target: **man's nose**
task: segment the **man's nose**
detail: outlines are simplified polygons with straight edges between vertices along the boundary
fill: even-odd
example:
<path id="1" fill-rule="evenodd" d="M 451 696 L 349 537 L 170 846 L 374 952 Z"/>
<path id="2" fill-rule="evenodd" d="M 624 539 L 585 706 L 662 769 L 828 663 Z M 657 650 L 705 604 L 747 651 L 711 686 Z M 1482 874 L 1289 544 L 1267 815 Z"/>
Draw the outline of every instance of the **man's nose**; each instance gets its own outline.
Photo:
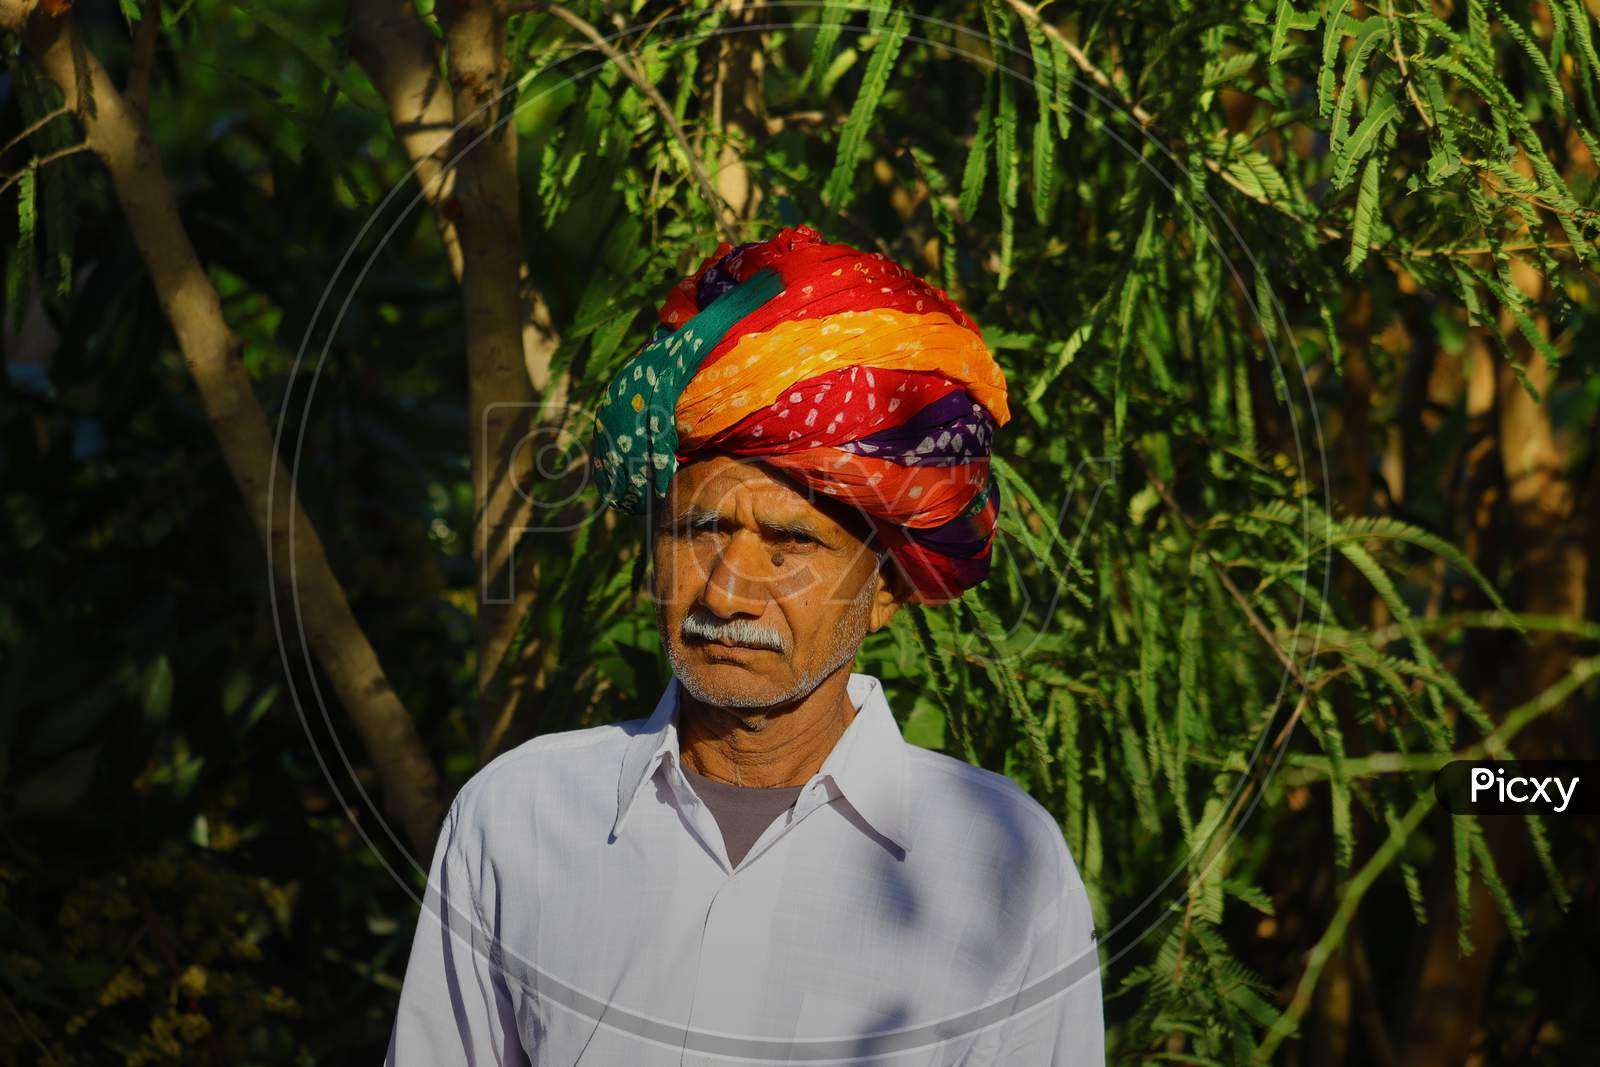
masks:
<path id="1" fill-rule="evenodd" d="M 750 530 L 736 530 L 713 559 L 700 599 L 706 608 L 720 617 L 729 618 L 739 615 L 761 616 L 764 612 L 768 598 L 767 579 L 772 568 L 759 536 Z"/>

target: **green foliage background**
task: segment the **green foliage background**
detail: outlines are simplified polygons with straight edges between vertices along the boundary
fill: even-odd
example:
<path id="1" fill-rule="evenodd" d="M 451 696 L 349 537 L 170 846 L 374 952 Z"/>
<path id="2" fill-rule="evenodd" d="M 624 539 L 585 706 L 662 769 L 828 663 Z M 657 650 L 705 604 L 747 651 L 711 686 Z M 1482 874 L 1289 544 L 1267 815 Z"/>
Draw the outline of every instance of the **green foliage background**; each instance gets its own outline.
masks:
<path id="1" fill-rule="evenodd" d="M 640 58 L 711 168 L 732 138 L 760 196 L 745 238 L 805 220 L 834 239 L 880 248 L 950 291 L 982 326 L 1010 381 L 1015 419 L 998 437 L 1004 534 L 992 580 L 951 607 L 905 612 L 863 648 L 859 668 L 883 677 L 908 739 L 1010 774 L 1056 813 L 1097 908 L 1113 1062 L 1383 1062 L 1424 1062 L 1412 1016 L 1428 1007 L 1425 947 L 1440 928 L 1494 966 L 1475 1051 L 1486 1063 L 1589 1063 L 1600 1050 L 1595 965 L 1566 951 L 1595 937 L 1596 831 L 1582 820 L 1519 825 L 1511 843 L 1433 809 L 1432 771 L 1454 753 L 1591 755 L 1600 668 L 1595 453 L 1600 406 L 1595 260 L 1600 74 L 1595 13 L 1580 3 L 1134 3 L 1025 6 L 978 0 L 916 5 L 765 4 L 752 24 L 719 5 L 570 5 Z M 349 725 L 310 706 L 303 664 L 281 658 L 259 550 L 104 176 L 87 154 L 38 161 L 77 142 L 71 119 L 55 117 L 4 154 L 8 345 L 42 315 L 59 339 L 42 365 L 10 347 L 1 410 L 5 581 L 0 590 L 1 1063 L 330 1063 L 382 1056 L 417 911 L 387 862 L 420 884 L 351 787 L 372 778 Z M 305 419 L 299 490 L 393 683 L 454 788 L 474 771 L 474 574 L 460 298 L 375 95 L 345 52 L 339 4 L 193 1 L 160 13 L 165 27 L 150 121 L 184 214 L 268 413 Z M 538 554 L 539 596 L 523 630 L 544 664 L 537 734 L 644 714 L 668 677 L 641 582 L 638 527 L 595 510 L 581 460 L 590 400 L 645 337 L 657 299 L 717 243 L 711 210 L 652 103 L 560 22 L 538 10 L 511 17 L 526 263 L 562 335 L 553 368 L 569 382 L 568 472 L 536 485 L 553 526 L 518 547 Z M 1474 465 L 1511 441 L 1463 384 L 1510 367 L 1492 410 L 1535 393 L 1573 487 L 1586 607 L 1549 611 L 1509 459 L 1498 477 Z M 718 124 L 709 106 L 721 35 L 764 54 L 765 137 Z M 0 117 L 7 140 L 60 105 L 27 60 L 11 52 Z M 74 13 L 112 70 L 126 65 L 133 8 L 89 3 Z M 1485 944 L 1462 922 L 1477 885 L 1499 908 Z M 317 387 L 290 373 L 309 329 Z"/>

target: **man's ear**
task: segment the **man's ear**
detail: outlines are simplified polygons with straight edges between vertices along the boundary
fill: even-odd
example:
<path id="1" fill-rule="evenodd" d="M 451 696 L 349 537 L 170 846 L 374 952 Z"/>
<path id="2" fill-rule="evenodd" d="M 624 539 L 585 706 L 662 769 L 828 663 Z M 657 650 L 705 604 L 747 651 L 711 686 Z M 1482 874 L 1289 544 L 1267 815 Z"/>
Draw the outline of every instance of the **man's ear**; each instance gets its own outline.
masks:
<path id="1" fill-rule="evenodd" d="M 900 607 L 913 600 L 914 591 L 906 580 L 891 555 L 886 554 L 874 577 L 875 591 L 871 601 L 868 624 L 869 632 L 876 632 L 888 624 Z"/>

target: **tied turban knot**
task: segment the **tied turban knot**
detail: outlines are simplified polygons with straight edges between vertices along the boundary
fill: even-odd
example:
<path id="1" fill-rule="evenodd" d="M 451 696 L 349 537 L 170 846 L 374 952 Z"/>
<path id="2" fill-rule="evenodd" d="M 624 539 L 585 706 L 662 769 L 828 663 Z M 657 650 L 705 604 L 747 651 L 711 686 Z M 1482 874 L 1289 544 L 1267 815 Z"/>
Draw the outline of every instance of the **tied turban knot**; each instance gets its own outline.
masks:
<path id="1" fill-rule="evenodd" d="M 649 493 L 664 497 L 678 464 L 712 452 L 757 459 L 801 484 L 862 512 L 909 581 L 917 602 L 942 604 L 988 576 L 1000 494 L 989 464 L 994 431 L 1009 420 L 1005 380 L 973 321 L 942 292 L 883 256 L 824 240 L 805 225 L 785 228 L 765 241 L 719 246 L 694 274 L 675 285 L 662 305 L 654 334 L 609 383 L 596 418 L 594 463 L 605 502 L 627 513 L 645 512 Z"/>

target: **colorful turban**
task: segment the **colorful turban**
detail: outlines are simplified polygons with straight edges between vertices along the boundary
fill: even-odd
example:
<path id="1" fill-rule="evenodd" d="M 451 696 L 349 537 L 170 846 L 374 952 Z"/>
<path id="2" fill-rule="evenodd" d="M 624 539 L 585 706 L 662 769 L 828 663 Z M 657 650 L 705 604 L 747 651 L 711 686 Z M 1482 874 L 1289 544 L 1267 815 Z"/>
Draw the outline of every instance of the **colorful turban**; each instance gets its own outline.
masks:
<path id="1" fill-rule="evenodd" d="M 787 227 L 766 241 L 720 246 L 693 275 L 675 286 L 659 310 L 660 326 L 608 386 L 597 417 L 594 455 L 598 483 L 608 505 L 637 514 L 648 507 L 648 494 L 665 495 L 678 463 L 715 452 L 761 460 L 798 483 L 863 512 L 923 603 L 945 603 L 987 577 L 1000 495 L 989 461 L 994 431 L 1009 420 L 1005 379 L 972 320 L 945 295 L 883 256 L 824 241 L 813 228 Z"/>

